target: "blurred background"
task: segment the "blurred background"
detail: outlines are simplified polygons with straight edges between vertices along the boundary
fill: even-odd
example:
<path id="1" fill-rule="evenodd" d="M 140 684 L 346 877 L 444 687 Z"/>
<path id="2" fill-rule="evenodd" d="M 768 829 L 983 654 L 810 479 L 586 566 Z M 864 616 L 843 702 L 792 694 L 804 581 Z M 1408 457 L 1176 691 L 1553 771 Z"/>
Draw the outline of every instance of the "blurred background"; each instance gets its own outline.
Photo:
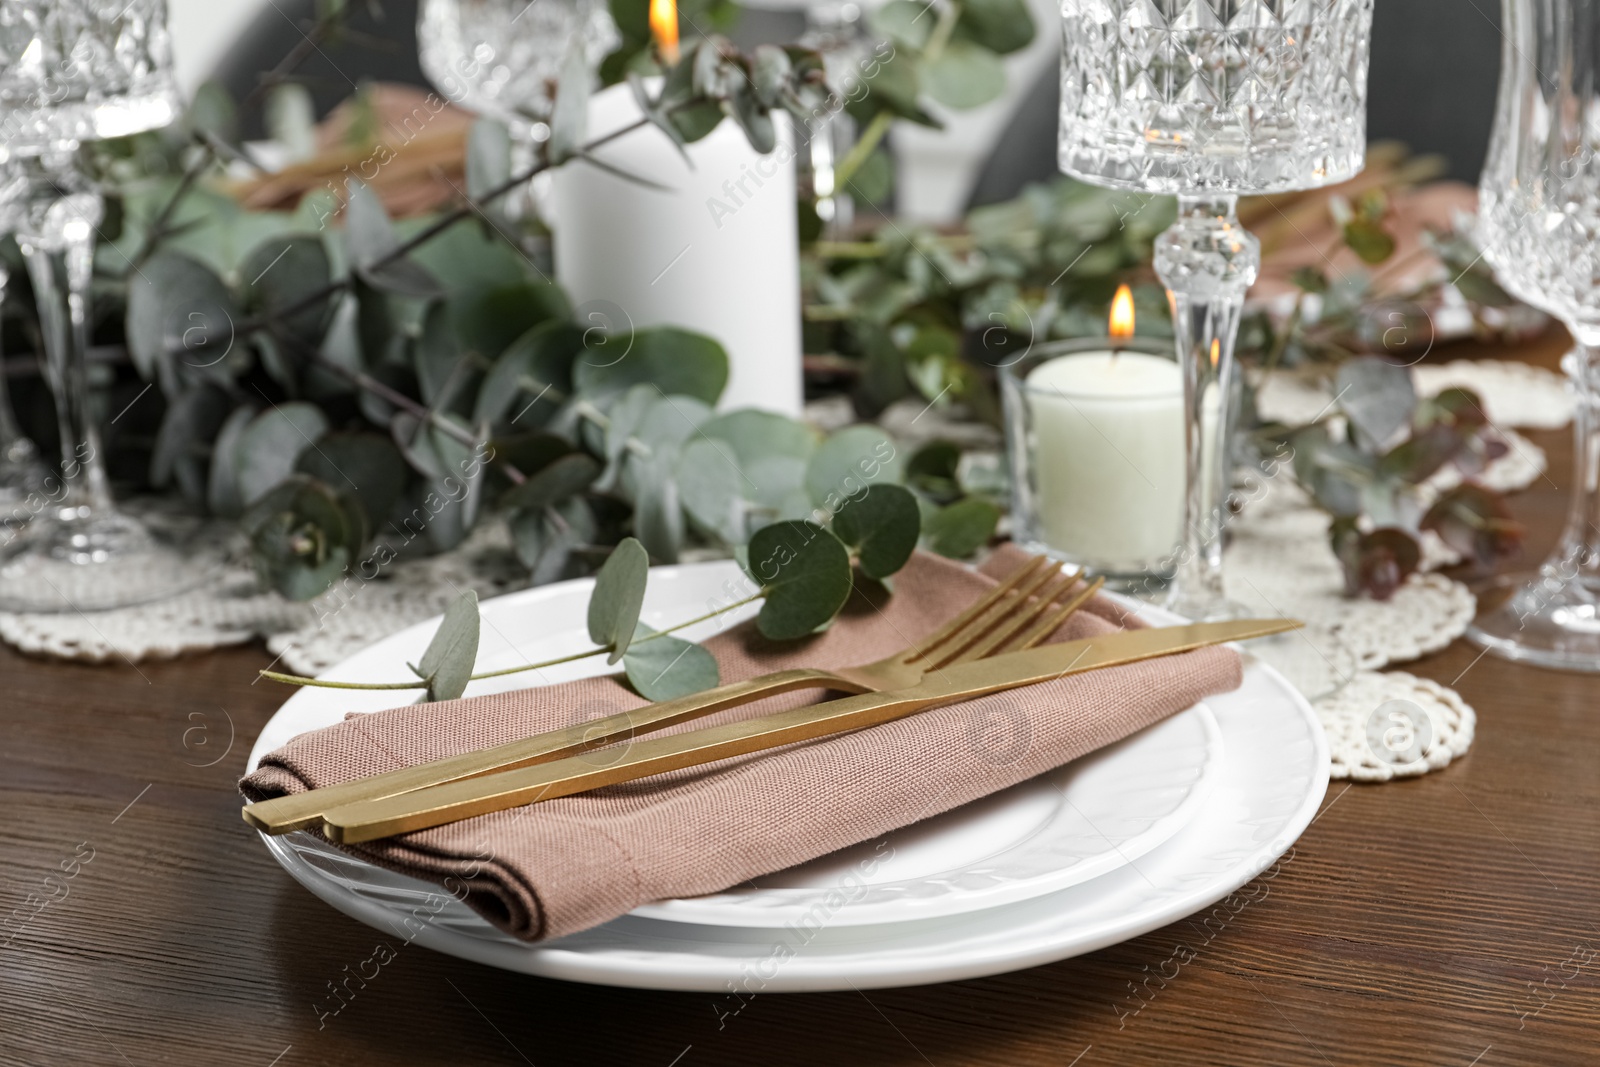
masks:
<path id="1" fill-rule="evenodd" d="M 1398 139 L 1415 152 L 1444 156 L 1450 177 L 1475 184 L 1488 139 L 1499 63 L 1499 7 L 1491 0 L 1471 0 L 1449 6 L 1429 0 L 1376 4 L 1369 84 L 1369 140 Z M 967 207 L 1010 199 L 1026 184 L 1055 174 L 1056 116 L 1059 11 L 1055 0 L 1029 0 L 1040 30 L 1031 46 L 1006 59 L 1009 74 L 1006 94 L 981 109 L 945 114 L 946 131 L 933 131 L 900 123 L 890 139 L 897 161 L 894 206 L 899 216 L 927 222 L 954 221 Z M 213 77 L 240 99 L 256 86 L 256 76 L 306 40 L 302 30 L 316 18 L 316 0 L 169 0 L 178 76 L 188 90 Z M 428 86 L 418 66 L 415 31 L 417 0 L 349 0 L 356 16 L 338 44 L 318 47 L 300 68 L 322 114 L 369 80 Z M 793 41 L 805 24 L 799 10 L 769 7 L 775 0 L 761 0 L 762 6 L 747 6 L 734 36 L 741 44 Z M 260 132 L 259 116 L 245 116 L 247 134 Z"/>

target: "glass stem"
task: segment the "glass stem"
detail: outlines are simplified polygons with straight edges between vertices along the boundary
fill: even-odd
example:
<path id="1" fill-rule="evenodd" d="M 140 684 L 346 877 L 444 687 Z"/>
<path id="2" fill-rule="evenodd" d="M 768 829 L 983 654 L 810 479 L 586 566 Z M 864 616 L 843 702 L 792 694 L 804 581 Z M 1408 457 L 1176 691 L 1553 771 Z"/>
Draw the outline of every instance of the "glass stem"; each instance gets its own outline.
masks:
<path id="1" fill-rule="evenodd" d="M 62 193 L 42 216 L 39 232 L 18 235 L 38 305 L 45 350 L 44 372 L 56 402 L 60 442 L 61 465 L 66 491 L 62 505 L 63 518 L 82 517 L 79 508 L 94 514 L 109 514 L 113 508 L 96 424 L 91 411 L 87 364 L 89 342 L 88 307 L 93 254 L 93 238 L 104 207 L 95 193 Z"/>
<path id="2" fill-rule="evenodd" d="M 4 464 L 26 441 L 20 430 L 9 395 L 8 377 L 4 371 L 3 363 L 0 363 L 0 465 Z M 9 280 L 9 272 L 0 265 L 0 304 L 3 304 L 6 290 Z M 3 350 L 0 350 L 0 359 L 3 359 Z"/>
<path id="3" fill-rule="evenodd" d="M 1573 484 L 1567 521 L 1557 549 L 1543 567 L 1542 580 L 1547 583 L 1555 582 L 1564 585 L 1577 582 L 1593 593 L 1600 593 L 1600 349 L 1580 345 L 1567 354 L 1562 362 L 1575 390 Z"/>
<path id="4" fill-rule="evenodd" d="M 842 107 L 804 125 L 797 121 L 794 135 L 801 152 L 801 178 L 809 180 L 818 218 L 822 223 L 822 237 L 826 240 L 847 240 L 854 218 L 854 200 L 849 190 L 840 186 L 840 166 L 856 141 L 856 123 Z M 806 31 L 802 39 L 808 47 L 816 48 L 830 67 L 856 63 L 855 46 L 862 36 L 859 5 L 849 2 L 810 3 L 805 9 Z"/>
<path id="5" fill-rule="evenodd" d="M 1184 388 L 1186 487 L 1184 535 L 1169 603 L 1179 613 L 1202 619 L 1228 613 L 1222 569 L 1223 532 L 1230 475 L 1229 434 L 1232 413 L 1234 346 L 1246 291 L 1256 277 L 1260 264 L 1259 243 L 1237 220 L 1235 196 L 1179 196 L 1177 221 L 1155 241 L 1155 270 L 1168 291 Z"/>

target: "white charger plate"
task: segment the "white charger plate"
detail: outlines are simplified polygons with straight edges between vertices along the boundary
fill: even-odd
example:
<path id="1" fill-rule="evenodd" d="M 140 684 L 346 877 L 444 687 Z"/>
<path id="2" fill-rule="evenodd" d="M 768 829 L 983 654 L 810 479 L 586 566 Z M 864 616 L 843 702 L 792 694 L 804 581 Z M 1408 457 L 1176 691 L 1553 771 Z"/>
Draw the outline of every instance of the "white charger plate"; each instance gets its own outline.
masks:
<path id="1" fill-rule="evenodd" d="M 529 946 L 495 930 L 446 894 L 330 849 L 307 834 L 266 839 L 271 852 L 299 882 L 336 908 L 392 935 L 493 966 L 559 978 L 649 988 L 771 992 L 892 986 L 953 980 L 1030 966 L 1093 950 L 1166 924 L 1226 895 L 1272 864 L 1308 824 L 1326 788 L 1329 750 L 1307 702 L 1273 670 L 1248 658 L 1242 689 L 1210 699 L 1227 751 L 1221 778 L 1189 827 L 1146 855 L 1093 880 L 1027 900 L 957 915 L 864 926 L 834 924 L 830 917 L 775 929 L 682 923 L 630 916 L 555 942 Z M 268 724 L 251 755 L 250 765 L 297 733 L 339 720 L 346 710 L 379 710 L 384 694 L 342 692 L 338 706 L 290 712 L 313 691 L 298 693 Z M 662 568 L 652 583 L 652 604 L 697 602 L 704 590 L 736 574 L 730 564 Z M 355 679 L 388 677 L 385 659 L 374 658 L 380 644 L 340 666 L 338 676 Z M 586 594 L 585 582 L 515 596 Z M 1154 624 L 1173 624 L 1177 617 L 1146 606 L 1140 612 Z M 579 675 L 570 669 L 544 672 L 541 684 Z M 559 655 L 564 639 L 560 634 L 538 652 Z M 583 648 L 582 635 L 569 635 L 567 651 Z"/>

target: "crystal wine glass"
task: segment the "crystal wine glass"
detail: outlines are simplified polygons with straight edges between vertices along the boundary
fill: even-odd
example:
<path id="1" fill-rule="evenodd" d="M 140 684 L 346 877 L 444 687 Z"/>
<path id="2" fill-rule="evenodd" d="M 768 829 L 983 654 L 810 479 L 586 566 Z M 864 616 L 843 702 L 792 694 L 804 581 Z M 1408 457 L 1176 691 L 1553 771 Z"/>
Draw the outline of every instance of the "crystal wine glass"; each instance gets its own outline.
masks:
<path id="1" fill-rule="evenodd" d="M 113 507 L 87 380 L 89 297 L 94 241 L 103 212 L 102 199 L 78 166 L 77 146 L 83 141 L 125 135 L 170 123 L 178 111 L 167 36 L 165 0 L 104 3 L 97 0 L 6 0 L 0 19 L 0 149 L 9 157 L 4 209 L 11 214 L 39 306 L 47 379 L 57 407 L 63 473 L 63 492 L 6 549 L 0 568 L 0 609 L 15 611 L 95 610 L 164 598 L 195 583 L 197 568 L 153 537 L 143 524 Z"/>
<path id="2" fill-rule="evenodd" d="M 1184 535 L 1167 604 L 1192 619 L 1217 618 L 1238 612 L 1223 595 L 1222 550 L 1234 342 L 1244 297 L 1260 266 L 1259 242 L 1238 223 L 1237 197 L 1312 188 L 1348 179 L 1363 168 L 1365 149 L 1365 101 L 1372 0 L 1063 0 L 1063 58 L 1058 165 L 1069 175 L 1105 187 L 1178 196 L 1178 219 L 1156 241 L 1154 268 L 1169 292 L 1185 392 L 1186 501 Z"/>
<path id="3" fill-rule="evenodd" d="M 512 133 L 512 173 L 519 173 L 531 167 L 538 144 L 548 138 L 554 87 L 566 49 L 578 40 L 592 68 L 621 40 L 604 0 L 422 0 L 418 20 L 419 54 L 423 71 L 441 94 L 457 105 L 504 122 Z M 527 211 L 527 205 L 511 205 L 514 212 Z"/>
<path id="4" fill-rule="evenodd" d="M 1502 285 L 1521 299 L 1562 319 L 1577 342 L 1563 361 L 1576 393 L 1574 478 L 1568 519 L 1557 548 L 1536 573 L 1505 576 L 1496 583 L 1505 602 L 1481 615 L 1468 632 L 1469 639 L 1505 657 L 1551 667 L 1600 672 L 1600 401 L 1600 160 L 1600 0 L 1504 0 L 1502 63 L 1495 122 L 1480 184 L 1479 240 Z"/>

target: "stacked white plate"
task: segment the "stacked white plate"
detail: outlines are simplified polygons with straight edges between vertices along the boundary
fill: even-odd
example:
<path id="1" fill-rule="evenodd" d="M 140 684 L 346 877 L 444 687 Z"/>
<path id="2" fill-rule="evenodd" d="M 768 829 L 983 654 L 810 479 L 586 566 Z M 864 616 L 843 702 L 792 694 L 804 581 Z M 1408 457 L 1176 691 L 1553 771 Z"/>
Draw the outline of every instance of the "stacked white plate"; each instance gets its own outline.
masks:
<path id="1" fill-rule="evenodd" d="M 1330 758 L 1320 726 L 1305 700 L 1277 672 L 1246 655 L 1244 684 L 1052 773 L 887 836 L 715 895 L 653 903 L 595 929 L 535 946 L 505 936 L 435 886 L 363 863 L 306 833 L 264 839 L 275 858 L 306 888 L 339 910 L 399 938 L 504 969 L 589 982 L 663 989 L 762 992 L 847 989 L 950 981 L 1032 966 L 1086 952 L 1160 927 L 1221 899 L 1271 865 L 1307 826 L 1326 790 Z M 547 659 L 589 647 L 585 623 L 590 582 L 576 580 L 485 601 L 479 668 L 490 669 Z M 251 753 L 249 766 L 302 732 L 339 722 L 349 711 L 377 711 L 395 703 L 391 693 L 307 688 L 292 696 L 267 725 Z M 732 562 L 653 568 L 644 621 L 659 626 L 701 613 L 737 575 Z M 436 619 L 395 634 L 331 669 L 330 676 L 356 682 L 404 677 L 436 628 Z M 605 670 L 598 660 L 472 684 L 469 696 L 562 681 Z M 1138 611 L 1157 626 L 1181 621 L 1152 607 Z"/>

